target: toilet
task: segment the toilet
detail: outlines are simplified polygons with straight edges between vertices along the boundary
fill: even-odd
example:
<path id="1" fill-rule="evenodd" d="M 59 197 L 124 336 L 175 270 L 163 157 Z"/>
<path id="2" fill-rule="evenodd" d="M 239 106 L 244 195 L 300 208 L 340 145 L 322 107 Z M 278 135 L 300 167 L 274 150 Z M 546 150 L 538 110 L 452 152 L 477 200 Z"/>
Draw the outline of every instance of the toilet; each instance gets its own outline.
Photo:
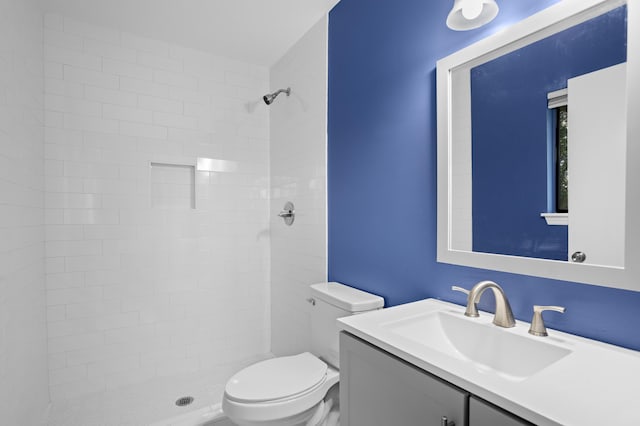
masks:
<path id="1" fill-rule="evenodd" d="M 383 308 L 384 301 L 381 297 L 352 288 L 336 282 L 311 284 L 311 350 L 297 355 L 279 357 L 259 362 L 240 371 L 230 378 L 226 385 L 222 403 L 223 412 L 235 423 L 240 426 L 271 426 L 320 425 L 338 402 L 336 385 L 339 380 L 339 333 L 336 322 L 337 318 Z"/>

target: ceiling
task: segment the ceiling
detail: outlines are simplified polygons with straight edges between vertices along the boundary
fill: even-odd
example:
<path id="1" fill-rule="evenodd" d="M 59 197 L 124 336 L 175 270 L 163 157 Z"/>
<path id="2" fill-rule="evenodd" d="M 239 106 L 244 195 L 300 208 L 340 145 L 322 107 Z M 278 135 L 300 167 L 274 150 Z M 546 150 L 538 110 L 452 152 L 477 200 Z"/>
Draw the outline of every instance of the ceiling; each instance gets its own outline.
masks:
<path id="1" fill-rule="evenodd" d="M 340 0 L 43 0 L 45 10 L 87 22 L 118 29 L 155 39 L 166 41 L 259 65 L 271 66 L 325 14 Z"/>

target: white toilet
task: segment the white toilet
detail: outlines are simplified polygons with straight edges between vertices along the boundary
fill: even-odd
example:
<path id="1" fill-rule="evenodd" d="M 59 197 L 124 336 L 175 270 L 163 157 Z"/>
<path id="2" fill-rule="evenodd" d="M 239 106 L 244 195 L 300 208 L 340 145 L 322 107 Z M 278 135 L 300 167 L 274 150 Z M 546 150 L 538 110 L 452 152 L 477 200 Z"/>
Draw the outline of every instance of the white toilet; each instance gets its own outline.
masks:
<path id="1" fill-rule="evenodd" d="M 236 373 L 226 384 L 222 405 L 223 411 L 235 423 L 241 426 L 282 426 L 305 425 L 314 426 L 320 424 L 331 409 L 333 403 L 337 403 L 337 392 L 331 388 L 339 381 L 339 359 L 337 318 L 382 308 L 384 303 L 383 298 L 335 282 L 312 284 L 311 338 L 312 344 L 311 353 L 307 352 L 292 356 L 280 357 L 259 362 Z"/>

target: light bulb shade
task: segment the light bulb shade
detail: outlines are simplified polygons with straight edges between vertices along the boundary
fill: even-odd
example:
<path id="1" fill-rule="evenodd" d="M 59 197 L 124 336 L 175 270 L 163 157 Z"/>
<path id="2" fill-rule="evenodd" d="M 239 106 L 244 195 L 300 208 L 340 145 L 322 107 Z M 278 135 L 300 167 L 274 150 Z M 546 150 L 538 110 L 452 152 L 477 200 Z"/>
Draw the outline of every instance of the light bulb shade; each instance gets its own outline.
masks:
<path id="1" fill-rule="evenodd" d="M 454 0 L 454 5 L 447 18 L 446 24 L 450 29 L 460 31 L 469 30 L 481 27 L 494 19 L 497 15 L 499 10 L 498 6 L 494 0 Z"/>

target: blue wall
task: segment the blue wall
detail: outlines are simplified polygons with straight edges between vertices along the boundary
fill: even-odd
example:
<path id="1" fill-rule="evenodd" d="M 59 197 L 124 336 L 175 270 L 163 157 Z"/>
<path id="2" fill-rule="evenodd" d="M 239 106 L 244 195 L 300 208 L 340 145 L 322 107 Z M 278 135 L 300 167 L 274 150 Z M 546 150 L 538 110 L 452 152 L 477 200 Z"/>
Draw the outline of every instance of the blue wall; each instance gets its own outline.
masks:
<path id="1" fill-rule="evenodd" d="M 626 5 L 474 68 L 471 72 L 473 140 L 473 251 L 562 260 L 568 260 L 568 238 L 566 226 L 548 226 L 539 213 L 547 211 L 547 93 L 567 87 L 568 79 L 621 63 L 626 61 Z"/>
<path id="2" fill-rule="evenodd" d="M 501 284 L 509 297 L 517 319 L 530 321 L 532 304 L 564 305 L 568 308 L 566 314 L 546 313 L 545 319 L 549 327 L 640 350 L 640 333 L 636 331 L 637 314 L 640 310 L 640 293 L 436 263 L 436 109 L 435 66 L 437 60 L 541 9 L 553 4 L 556 0 L 524 0 L 500 2 L 501 11 L 495 21 L 482 29 L 466 32 L 454 32 L 445 27 L 445 20 L 453 1 L 403 0 L 342 0 L 330 13 L 329 32 L 328 195 L 329 278 L 382 295 L 389 306 L 431 297 L 465 305 L 465 297 L 450 290 L 452 284 L 470 287 L 480 280 L 491 279 Z M 492 310 L 490 296 L 480 304 L 481 309 Z"/>

